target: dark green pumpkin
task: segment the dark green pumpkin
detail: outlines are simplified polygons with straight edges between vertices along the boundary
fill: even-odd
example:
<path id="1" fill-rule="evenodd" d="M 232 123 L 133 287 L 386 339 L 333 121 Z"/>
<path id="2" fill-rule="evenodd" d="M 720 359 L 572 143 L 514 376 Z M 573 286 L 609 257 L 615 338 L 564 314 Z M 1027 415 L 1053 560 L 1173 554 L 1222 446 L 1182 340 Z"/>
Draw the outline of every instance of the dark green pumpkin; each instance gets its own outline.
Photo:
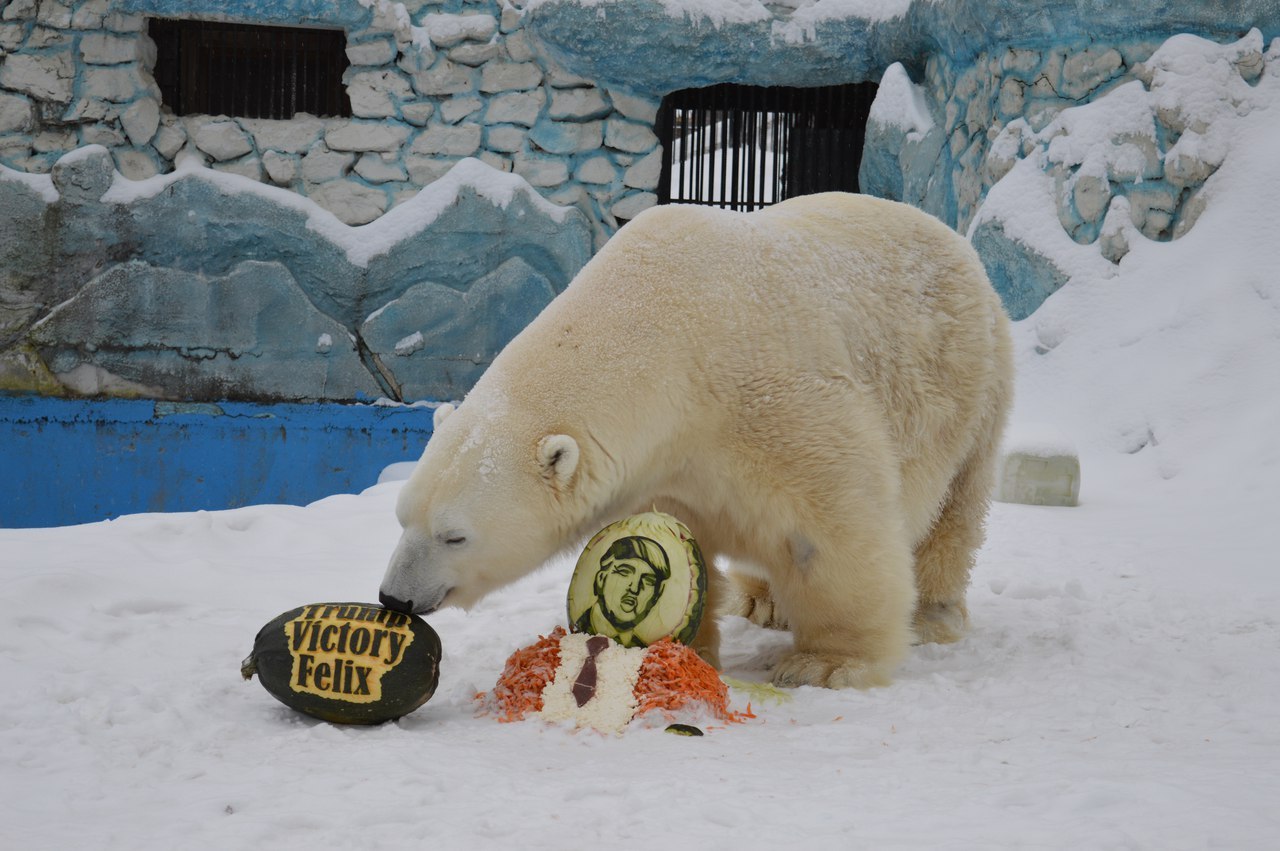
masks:
<path id="1" fill-rule="evenodd" d="M 376 724 L 404 716 L 424 704 L 434 693 L 438 680 L 441 645 L 438 635 L 422 618 L 363 603 L 318 603 L 298 607 L 276 617 L 258 632 L 252 653 L 242 663 L 241 672 L 246 680 L 256 674 L 268 692 L 290 708 L 329 722 L 345 724 Z"/>

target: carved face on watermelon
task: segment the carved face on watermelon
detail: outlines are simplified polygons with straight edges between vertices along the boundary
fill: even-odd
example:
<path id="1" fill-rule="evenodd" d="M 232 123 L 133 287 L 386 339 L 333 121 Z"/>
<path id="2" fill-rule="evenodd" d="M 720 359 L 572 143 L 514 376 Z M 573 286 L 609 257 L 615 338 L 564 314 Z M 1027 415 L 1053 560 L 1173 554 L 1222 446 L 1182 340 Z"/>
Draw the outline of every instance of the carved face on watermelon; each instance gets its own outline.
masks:
<path id="1" fill-rule="evenodd" d="M 651 539 L 637 536 L 629 536 L 616 540 L 601 561 L 594 584 L 594 589 L 605 617 L 617 629 L 632 629 L 645 618 L 658 600 L 662 585 L 670 575 L 668 560 L 660 544 Z"/>
<path id="2" fill-rule="evenodd" d="M 487 404 L 466 404 L 456 410 L 446 405 L 436 410 L 434 435 L 400 496 L 396 513 L 404 530 L 381 585 L 380 598 L 386 607 L 421 614 L 446 606 L 470 607 L 488 592 L 513 581 L 545 562 L 563 546 L 565 530 L 551 518 L 564 517 L 556 506 L 567 498 L 580 463 L 578 441 L 568 434 L 516 434 L 489 426 L 499 417 L 520 423 L 521 418 L 506 417 L 505 405 L 490 399 Z"/>

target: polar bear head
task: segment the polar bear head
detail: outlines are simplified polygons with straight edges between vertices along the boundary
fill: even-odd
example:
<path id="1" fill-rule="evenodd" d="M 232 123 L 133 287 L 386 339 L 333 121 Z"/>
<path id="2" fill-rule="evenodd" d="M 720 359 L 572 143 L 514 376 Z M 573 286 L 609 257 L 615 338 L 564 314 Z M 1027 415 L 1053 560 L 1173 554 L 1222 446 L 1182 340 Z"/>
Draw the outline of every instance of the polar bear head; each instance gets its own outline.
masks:
<path id="1" fill-rule="evenodd" d="M 434 433 L 398 500 L 396 513 L 404 530 L 381 585 L 380 598 L 386 607 L 423 614 L 445 606 L 469 607 L 490 591 L 517 579 L 552 557 L 576 533 L 572 505 L 580 462 L 579 442 L 569 434 L 540 432 L 523 424 L 530 418 L 510 415 L 504 404 L 464 404 L 455 411 L 449 404 L 436 409 Z"/>

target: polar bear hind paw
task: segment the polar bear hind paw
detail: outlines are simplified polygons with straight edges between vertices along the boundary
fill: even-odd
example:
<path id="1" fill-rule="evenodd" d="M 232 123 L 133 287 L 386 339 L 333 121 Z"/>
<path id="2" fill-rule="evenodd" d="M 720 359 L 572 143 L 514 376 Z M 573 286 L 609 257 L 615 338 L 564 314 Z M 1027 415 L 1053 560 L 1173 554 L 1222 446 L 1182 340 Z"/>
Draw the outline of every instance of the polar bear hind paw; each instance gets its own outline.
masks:
<path id="1" fill-rule="evenodd" d="M 915 614 L 913 625 L 915 644 L 936 643 L 952 643 L 960 640 L 967 631 L 968 621 L 967 611 L 964 604 L 937 602 L 927 603 L 921 602 Z"/>
<path id="2" fill-rule="evenodd" d="M 887 672 L 856 658 L 834 654 L 802 652 L 796 652 L 781 661 L 773 670 L 772 679 L 774 684 L 783 687 L 795 687 L 807 685 L 837 689 L 852 688 L 863 689 L 890 684 L 891 679 Z"/>
<path id="3" fill-rule="evenodd" d="M 718 648 L 705 645 L 701 645 L 695 644 L 692 648 L 702 660 L 718 671 L 723 670 L 721 662 Z"/>
<path id="4" fill-rule="evenodd" d="M 733 576 L 724 609 L 724 614 L 739 616 L 762 628 L 781 630 L 788 630 L 788 623 L 775 604 L 769 586 L 766 582 L 749 577 Z"/>

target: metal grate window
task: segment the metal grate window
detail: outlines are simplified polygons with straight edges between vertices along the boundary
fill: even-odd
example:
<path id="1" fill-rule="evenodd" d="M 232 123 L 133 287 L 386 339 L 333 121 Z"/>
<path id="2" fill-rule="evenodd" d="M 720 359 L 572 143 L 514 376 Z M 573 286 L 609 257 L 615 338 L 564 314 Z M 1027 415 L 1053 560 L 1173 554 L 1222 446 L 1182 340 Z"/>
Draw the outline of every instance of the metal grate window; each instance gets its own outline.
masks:
<path id="1" fill-rule="evenodd" d="M 158 48 L 154 75 L 165 103 L 178 115 L 203 114 L 255 118 L 287 119 L 302 111 L 319 116 L 351 116 L 351 107 L 341 78 L 349 63 L 345 54 L 345 31 L 339 30 L 261 26 L 208 21 L 151 19 L 148 32 Z"/>
<path id="2" fill-rule="evenodd" d="M 727 84 L 675 92 L 664 99 L 658 118 L 658 133 L 664 147 L 663 170 L 659 185 L 659 202 L 704 204 L 749 211 L 795 196 L 831 190 L 858 191 L 858 175 L 868 114 L 877 88 L 874 82 L 815 88 L 760 87 Z"/>

